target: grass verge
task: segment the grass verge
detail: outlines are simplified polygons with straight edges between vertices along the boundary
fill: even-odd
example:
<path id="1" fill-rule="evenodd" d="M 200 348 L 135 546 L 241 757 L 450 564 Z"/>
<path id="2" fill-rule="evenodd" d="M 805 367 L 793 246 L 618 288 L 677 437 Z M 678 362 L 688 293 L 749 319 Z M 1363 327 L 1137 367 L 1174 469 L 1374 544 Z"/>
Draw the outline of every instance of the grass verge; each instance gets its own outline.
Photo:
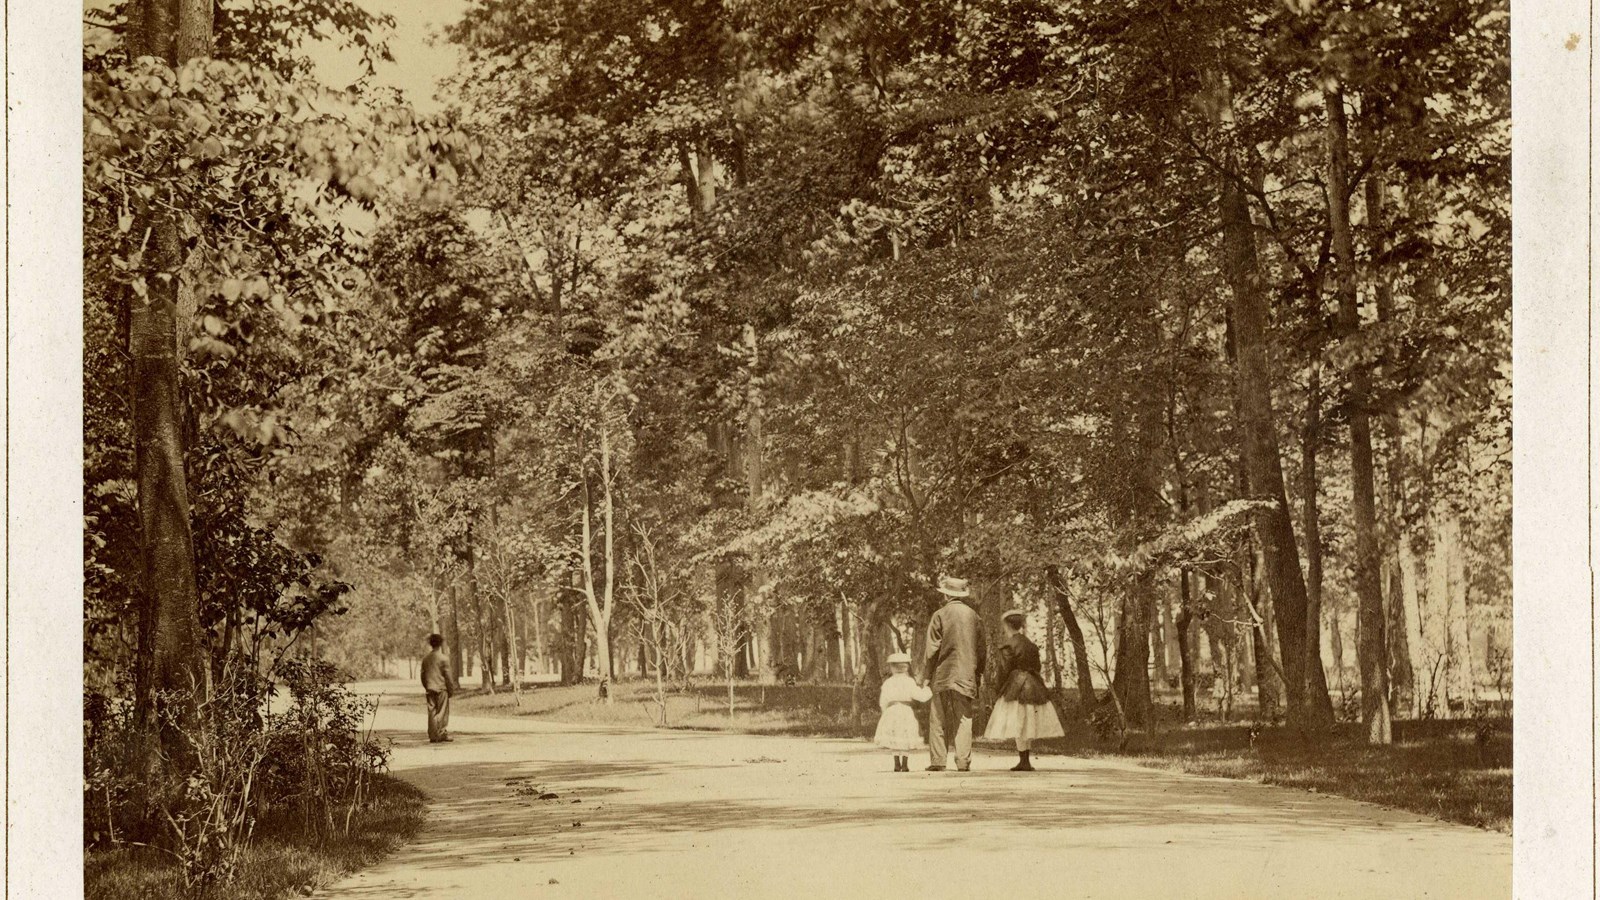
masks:
<path id="1" fill-rule="evenodd" d="M 1366 746 L 1359 725 L 1342 725 L 1312 741 L 1284 728 L 1265 728 L 1252 738 L 1249 726 L 1212 720 L 1132 734 L 1120 749 L 1099 742 L 1090 730 L 1068 717 L 1066 738 L 1042 743 L 1035 752 L 1127 760 L 1154 768 L 1245 780 L 1336 795 L 1424 814 L 1448 821 L 1510 833 L 1512 812 L 1511 723 L 1507 720 L 1480 745 L 1469 720 L 1397 721 L 1391 747 Z M 868 738 L 876 723 L 876 690 L 864 690 L 858 698 L 860 716 L 852 715 L 849 685 L 736 685 L 733 715 L 729 714 L 726 684 L 698 683 L 689 691 L 668 694 L 665 723 L 672 728 L 809 736 Z M 651 727 L 659 722 L 653 682 L 613 683 L 611 704 L 597 702 L 595 685 L 526 687 L 519 705 L 509 689 L 464 691 L 453 700 L 453 710 L 470 715 L 526 716 L 563 722 Z M 1181 719 L 1174 705 L 1163 703 L 1157 718 L 1174 723 Z M 419 698 L 399 701 L 421 704 Z"/>
<path id="2" fill-rule="evenodd" d="M 1368 746 L 1360 725 L 1343 724 L 1311 740 L 1285 728 L 1263 729 L 1252 739 L 1248 726 L 1206 724 L 1132 736 L 1122 751 L 1110 752 L 1076 735 L 1046 744 L 1049 750 L 1081 756 L 1129 759 L 1145 766 L 1202 775 L 1233 778 L 1335 795 L 1432 816 L 1447 821 L 1510 833 L 1512 817 L 1512 746 L 1509 720 L 1480 745 L 1470 720 L 1396 721 L 1392 746 Z"/>
<path id="3" fill-rule="evenodd" d="M 376 776 L 370 803 L 354 815 L 349 835 L 336 835 L 322 844 L 306 838 L 296 822 L 282 818 L 259 823 L 252 843 L 244 852 L 237 878 L 231 883 L 213 890 L 207 900 L 275 900 L 308 894 L 350 873 L 374 864 L 417 833 L 425 820 L 425 797 L 419 790 L 393 776 Z M 85 853 L 85 900 L 169 900 L 186 896 L 181 873 L 170 856 L 148 848 L 119 848 Z"/>

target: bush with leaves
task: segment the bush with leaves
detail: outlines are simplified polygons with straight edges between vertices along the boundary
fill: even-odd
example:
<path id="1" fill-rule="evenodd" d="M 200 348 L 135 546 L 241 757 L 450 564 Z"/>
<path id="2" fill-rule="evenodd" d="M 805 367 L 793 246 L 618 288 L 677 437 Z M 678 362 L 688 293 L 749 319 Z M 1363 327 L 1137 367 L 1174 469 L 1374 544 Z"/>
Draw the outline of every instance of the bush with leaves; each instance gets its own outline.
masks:
<path id="1" fill-rule="evenodd" d="M 179 767 L 150 764 L 154 746 L 142 735 L 129 700 L 92 693 L 85 698 L 85 846 L 145 846 L 167 852 L 182 869 L 186 886 L 197 895 L 231 880 L 258 821 L 265 817 L 295 816 L 309 833 L 325 840 L 337 831 L 348 832 L 353 815 L 368 799 L 372 775 L 386 769 L 389 749 L 361 727 L 375 709 L 376 702 L 356 695 L 343 685 L 343 673 L 327 660 L 284 660 L 275 672 L 276 682 L 235 656 L 200 708 L 200 727 L 188 737 L 192 763 L 184 775 Z M 281 712 L 270 711 L 281 683 L 290 700 Z"/>
<path id="2" fill-rule="evenodd" d="M 372 775 L 387 768 L 389 750 L 385 744 L 361 729 L 376 709 L 376 701 L 349 691 L 337 666 L 321 659 L 285 661 L 279 672 L 290 695 L 289 708 L 270 717 L 267 760 L 260 775 L 267 802 L 285 808 L 301 820 L 310 832 L 326 838 L 339 828 L 348 828 L 349 814 L 366 799 Z"/>
<path id="3" fill-rule="evenodd" d="M 188 735 L 189 766 L 181 768 L 165 764 L 136 716 L 133 701 L 90 692 L 85 698 L 85 843 L 90 846 L 150 846 L 169 854 L 181 868 L 185 885 L 196 896 L 231 879 L 254 827 L 260 798 L 259 771 L 270 744 L 271 725 L 261 708 L 271 684 L 257 672 L 247 667 L 232 667 L 199 706 L 199 727 Z M 173 700 L 159 704 L 157 710 L 176 710 L 182 705 Z"/>
<path id="4" fill-rule="evenodd" d="M 140 785 L 140 745 L 134 725 L 132 699 L 127 697 L 118 698 L 87 689 L 84 696 L 84 837 L 86 846 L 114 845 L 142 832 L 140 825 L 148 816 L 148 798 Z"/>

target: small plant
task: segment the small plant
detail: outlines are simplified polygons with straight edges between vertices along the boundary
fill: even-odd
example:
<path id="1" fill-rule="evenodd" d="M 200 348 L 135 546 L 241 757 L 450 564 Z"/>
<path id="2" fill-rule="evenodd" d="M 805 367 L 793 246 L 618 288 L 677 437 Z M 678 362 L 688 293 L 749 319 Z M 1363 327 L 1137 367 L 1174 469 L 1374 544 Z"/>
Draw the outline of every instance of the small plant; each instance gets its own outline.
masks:
<path id="1" fill-rule="evenodd" d="M 1512 669 L 1510 649 L 1501 647 L 1490 649 L 1486 663 L 1487 670 L 1494 678 L 1494 685 L 1499 702 L 1499 708 L 1502 715 L 1509 715 Z"/>
<path id="2" fill-rule="evenodd" d="M 1444 669 L 1447 659 L 1444 653 L 1435 651 L 1429 663 L 1426 688 L 1421 704 L 1420 717 L 1422 721 L 1432 721 L 1439 717 L 1440 709 L 1440 691 L 1442 684 L 1441 675 Z"/>
<path id="3" fill-rule="evenodd" d="M 1473 704 L 1470 721 L 1480 764 L 1487 766 L 1489 762 L 1489 751 L 1491 743 L 1504 727 L 1504 721 L 1498 714 L 1490 701 L 1478 701 Z"/>
<path id="4" fill-rule="evenodd" d="M 1506 728 L 1509 712 L 1509 692 L 1511 673 L 1510 651 L 1505 648 L 1491 648 L 1486 663 L 1487 671 L 1494 676 L 1497 701 L 1484 700 L 1476 701 L 1472 704 L 1470 719 L 1480 764 L 1488 766 L 1491 761 L 1490 747 L 1496 737 Z"/>
<path id="5" fill-rule="evenodd" d="M 1120 747 L 1126 744 L 1127 738 L 1126 722 L 1120 704 L 1112 693 L 1109 702 L 1103 702 L 1097 705 L 1090 717 L 1090 724 L 1101 742 L 1109 744 L 1114 742 Z"/>
<path id="6" fill-rule="evenodd" d="M 1339 721 L 1347 723 L 1361 722 L 1362 714 L 1360 690 L 1342 691 L 1339 713 Z"/>

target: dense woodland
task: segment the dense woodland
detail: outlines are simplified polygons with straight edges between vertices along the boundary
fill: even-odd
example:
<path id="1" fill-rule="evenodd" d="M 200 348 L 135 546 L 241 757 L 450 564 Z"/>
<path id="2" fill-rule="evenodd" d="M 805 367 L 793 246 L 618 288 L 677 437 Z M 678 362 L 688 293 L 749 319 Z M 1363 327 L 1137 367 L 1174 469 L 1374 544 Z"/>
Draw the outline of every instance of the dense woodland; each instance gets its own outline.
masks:
<path id="1" fill-rule="evenodd" d="M 1308 734 L 1344 715 L 1386 744 L 1392 718 L 1446 716 L 1507 694 L 1510 665 L 1510 200 L 1508 4 L 1503 0 L 805 0 L 478 0 L 444 38 L 465 49 L 445 114 L 419 117 L 387 90 L 317 86 L 301 44 L 322 39 L 381 61 L 386 20 L 344 0 L 134 0 L 91 15 L 85 55 L 85 682 L 94 693 L 127 698 L 170 749 L 203 698 L 235 668 L 322 654 L 354 673 L 399 672 L 433 630 L 484 687 L 520 691 L 524 673 L 652 678 L 666 691 L 699 675 L 876 683 L 888 652 L 919 649 L 941 572 L 972 579 L 984 614 L 1027 605 L 1054 680 L 1125 730 L 1149 726 L 1156 692 L 1178 689 L 1188 719 L 1215 678 Z"/>

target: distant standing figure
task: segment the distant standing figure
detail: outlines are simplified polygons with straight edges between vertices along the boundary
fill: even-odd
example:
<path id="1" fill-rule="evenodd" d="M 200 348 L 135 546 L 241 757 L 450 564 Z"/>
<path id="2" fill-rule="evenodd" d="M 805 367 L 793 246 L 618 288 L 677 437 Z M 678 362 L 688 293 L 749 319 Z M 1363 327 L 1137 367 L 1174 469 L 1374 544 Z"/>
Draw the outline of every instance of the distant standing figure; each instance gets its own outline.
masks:
<path id="1" fill-rule="evenodd" d="M 909 674 L 910 656 L 903 652 L 897 652 L 888 657 L 891 673 L 881 686 L 880 703 L 881 716 L 874 738 L 876 745 L 895 751 L 893 772 L 909 771 L 909 752 L 921 749 L 923 745 L 917 720 L 912 706 L 913 702 L 929 702 L 933 692 L 927 687 L 916 682 Z"/>
<path id="2" fill-rule="evenodd" d="M 977 613 L 963 601 L 970 596 L 969 584 L 964 580 L 941 575 L 937 589 L 947 598 L 945 605 L 935 613 L 929 623 L 923 673 L 924 683 L 930 684 L 934 695 L 930 711 L 929 736 L 930 764 L 927 771 L 944 771 L 949 744 L 954 743 L 956 768 L 961 772 L 970 769 L 972 738 L 972 710 L 981 674 L 986 661 L 986 647 Z"/>
<path id="3" fill-rule="evenodd" d="M 1034 771 L 1030 758 L 1031 745 L 1035 740 L 1065 736 L 1056 711 L 1041 675 L 1041 663 L 1039 649 L 1023 632 L 1025 613 L 1019 609 L 1011 609 L 1002 616 L 1008 632 L 1006 643 L 999 648 L 999 693 L 984 735 L 989 739 L 1014 739 L 1020 761 L 1011 771 Z"/>
<path id="4" fill-rule="evenodd" d="M 427 640 L 432 650 L 422 659 L 421 672 L 421 682 L 426 694 L 428 711 L 428 733 L 430 742 L 449 742 L 453 740 L 447 732 L 450 698 L 459 686 L 448 659 L 442 648 L 444 641 L 440 634 L 431 634 Z"/>

